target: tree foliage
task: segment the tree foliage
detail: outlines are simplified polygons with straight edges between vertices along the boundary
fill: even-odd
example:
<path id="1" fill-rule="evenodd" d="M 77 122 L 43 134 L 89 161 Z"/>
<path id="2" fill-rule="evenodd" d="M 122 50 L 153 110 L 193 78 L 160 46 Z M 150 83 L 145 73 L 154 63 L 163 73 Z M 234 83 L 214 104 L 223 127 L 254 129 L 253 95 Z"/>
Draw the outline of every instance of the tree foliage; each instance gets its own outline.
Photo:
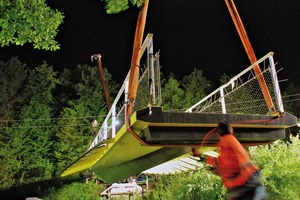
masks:
<path id="1" fill-rule="evenodd" d="M 300 167 L 300 155 L 299 151 L 300 145 L 300 140 L 296 137 L 292 137 L 291 142 L 287 142 L 279 140 L 270 145 L 263 145 L 250 148 L 250 154 L 252 155 L 253 159 L 260 167 L 263 180 L 263 184 L 265 185 L 268 195 L 268 199 L 300 199 L 300 194 L 298 188 L 300 184 L 300 175 L 299 171 Z"/>
<path id="2" fill-rule="evenodd" d="M 86 151 L 88 147 L 95 135 L 94 131 L 91 125 L 91 123 L 94 119 L 101 123 L 104 119 L 107 112 L 107 108 L 104 99 L 101 85 L 97 68 L 84 65 L 83 67 L 79 65 L 76 70 L 71 71 L 67 70 L 63 73 L 61 81 L 66 85 L 71 88 L 71 85 L 73 90 L 71 90 L 69 96 L 75 97 L 73 99 L 69 99 L 66 106 L 61 111 L 55 136 L 56 140 L 54 153 L 57 160 L 56 173 L 58 175 L 71 163 Z M 110 86 L 109 91 L 114 94 L 118 84 L 111 80 L 111 76 L 106 72 L 106 80 Z"/>
<path id="3" fill-rule="evenodd" d="M 184 91 L 181 87 L 180 89 L 180 85 L 179 81 L 172 77 L 168 77 L 170 78 L 165 83 L 162 89 L 162 93 L 163 103 L 164 110 L 170 110 L 181 109 L 185 108 L 185 103 L 186 99 L 185 96 Z"/>
<path id="4" fill-rule="evenodd" d="M 283 94 L 283 100 L 284 106 L 286 111 L 291 113 L 292 114 L 293 114 L 299 118 L 300 116 L 300 100 L 299 102 L 300 92 L 299 94 L 300 89 L 299 87 L 293 84 L 290 84 L 286 89 Z"/>
<path id="5" fill-rule="evenodd" d="M 72 70 L 67 70 L 60 76 L 46 63 L 32 69 L 23 64 L 17 58 L 13 58 L 7 62 L 0 62 L 0 68 L 3 72 L 0 76 L 0 81 L 2 96 L 0 104 L 1 116 L 0 123 L 0 169 L 2 172 L 0 175 L 0 189 L 6 188 L 48 179 L 55 177 L 76 158 L 86 151 L 88 146 L 95 135 L 95 130 L 92 129 L 91 122 L 95 119 L 100 123 L 105 117 L 107 110 L 104 99 L 98 71 L 96 67 L 80 66 Z M 105 70 L 111 96 L 114 95 L 115 91 L 118 86 L 112 79 L 111 75 Z"/>
<path id="6" fill-rule="evenodd" d="M 162 94 L 163 102 L 163 106 L 165 110 L 185 110 L 192 106 L 200 100 L 205 97 L 210 88 L 210 84 L 208 80 L 204 76 L 202 70 L 196 69 L 190 74 L 185 76 L 179 81 L 171 74 L 168 79 L 164 80 L 163 79 Z"/>
<path id="7" fill-rule="evenodd" d="M 60 45 L 55 39 L 57 35 L 59 27 L 63 22 L 64 16 L 62 12 L 53 9 L 47 5 L 46 0 L 0 0 L 0 46 L 2 47 L 11 45 L 11 44 L 23 46 L 27 43 L 31 43 L 35 49 L 44 50 L 49 50 L 54 51 L 60 49 Z M 130 4 L 134 6 L 140 7 L 144 4 L 145 0 L 100 0 L 106 2 L 106 12 L 109 14 L 115 14 L 128 9 Z"/>
<path id="8" fill-rule="evenodd" d="M 203 74 L 203 71 L 196 68 L 195 67 L 191 74 L 184 76 L 181 81 L 180 81 L 182 85 L 185 92 L 185 96 L 190 98 L 187 106 L 190 106 L 196 103 L 207 95 L 209 90 L 210 90 L 210 83 Z"/>
<path id="9" fill-rule="evenodd" d="M 7 135 L 6 143 L 2 143 L 0 152 L 3 157 L 0 161 L 2 169 L 1 180 L 1 186 L 6 187 L 14 185 L 19 185 L 47 179 L 51 178 L 54 170 L 52 156 L 53 133 L 51 129 L 52 121 L 50 120 L 53 116 L 52 107 L 52 91 L 58 81 L 55 74 L 50 66 L 44 64 L 28 72 L 26 79 L 26 85 L 21 89 L 25 89 L 18 98 L 22 99 L 19 112 L 10 111 L 11 116 L 15 118 L 5 128 L 1 129 L 1 133 Z M 18 77 L 12 72 L 7 75 L 13 79 Z M 10 61 L 14 63 L 17 61 L 13 59 Z M 5 97 L 10 95 L 5 94 Z"/>
<path id="10" fill-rule="evenodd" d="M 19 111 L 20 107 L 23 102 L 25 98 L 22 98 L 22 94 L 25 86 L 25 80 L 27 76 L 27 72 L 26 65 L 21 62 L 15 57 L 6 62 L 0 60 L 0 69 L 1 73 L 0 80 L 0 92 L 1 96 L 0 101 L 0 120 L 2 125 L 7 126 L 9 121 L 13 118 L 12 114 Z"/>
<path id="11" fill-rule="evenodd" d="M 0 37 L 0 43 L 2 47 L 7 46 L 11 44 L 20 45 L 22 46 L 26 43 L 32 43 L 35 49 L 53 50 L 52 51 L 59 49 L 60 47 L 55 38 L 58 32 L 58 27 L 63 21 L 64 15 L 60 12 L 56 10 L 53 10 L 47 5 L 45 0 L 13 0 L 15 1 L 7 0 L 2 0 L 0 3 L 0 28 L 1 32 Z"/>
<path id="12" fill-rule="evenodd" d="M 135 6 L 140 7 L 144 4 L 145 0 L 100 0 L 106 2 L 106 12 L 109 14 L 114 14 L 119 13 L 129 8 L 129 4 L 131 4 Z"/>
<path id="13" fill-rule="evenodd" d="M 19 134 L 13 129 L 6 128 L 11 126 L 14 118 L 16 114 L 20 112 L 24 99 L 22 96 L 22 92 L 25 87 L 25 82 L 27 75 L 26 65 L 22 63 L 16 58 L 12 58 L 6 62 L 0 61 L 0 69 L 1 73 L 0 78 L 0 91 L 1 95 L 0 102 L 0 163 L 0 169 L 2 173 L 0 175 L 0 182 L 1 188 L 6 188 L 14 184 L 16 184 L 15 173 L 19 168 L 20 166 L 16 159 L 14 154 L 19 151 L 19 148 L 24 142 L 20 136 L 15 140 L 11 139 L 14 135 Z"/>

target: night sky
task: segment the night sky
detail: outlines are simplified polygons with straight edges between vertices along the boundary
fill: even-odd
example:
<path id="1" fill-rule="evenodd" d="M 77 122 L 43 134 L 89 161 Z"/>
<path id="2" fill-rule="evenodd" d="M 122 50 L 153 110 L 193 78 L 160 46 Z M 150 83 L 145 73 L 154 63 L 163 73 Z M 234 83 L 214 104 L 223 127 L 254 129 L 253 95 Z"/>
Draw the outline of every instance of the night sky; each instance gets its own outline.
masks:
<path id="1" fill-rule="evenodd" d="M 167 74 L 171 72 L 180 77 L 191 73 L 194 68 L 202 69 L 205 77 L 213 82 L 217 82 L 223 73 L 235 75 L 250 65 L 247 55 L 243 47 L 228 11 L 224 0 L 150 0 L 146 24 L 145 37 L 147 33 L 154 33 L 154 46 L 155 52 L 160 50 L 160 61 L 163 73 Z M 44 60 L 53 65 L 56 70 L 61 70 L 65 68 L 73 68 L 80 64 L 86 64 L 91 65 L 90 56 L 96 53 L 101 53 L 103 66 L 108 68 L 114 79 L 121 83 L 130 69 L 130 65 L 134 35 L 138 11 L 135 6 L 119 14 L 113 15 L 107 15 L 104 8 L 105 4 L 99 0 L 48 0 L 47 3 L 53 8 L 59 10 L 65 14 L 64 22 L 59 28 L 57 39 L 61 45 L 61 49 L 55 52 L 36 50 L 29 44 L 22 47 L 16 46 L 0 47 L 0 60 L 6 61 L 13 56 L 18 56 L 21 61 L 29 66 L 36 66 Z M 280 80 L 287 79 L 289 80 L 280 84 L 285 86 L 291 83 L 300 85 L 300 71 L 299 67 L 300 59 L 300 1 L 296 0 L 234 0 L 246 29 L 254 50 L 258 59 L 271 51 L 275 53 L 274 56 L 277 70 L 283 68 L 278 75 Z"/>

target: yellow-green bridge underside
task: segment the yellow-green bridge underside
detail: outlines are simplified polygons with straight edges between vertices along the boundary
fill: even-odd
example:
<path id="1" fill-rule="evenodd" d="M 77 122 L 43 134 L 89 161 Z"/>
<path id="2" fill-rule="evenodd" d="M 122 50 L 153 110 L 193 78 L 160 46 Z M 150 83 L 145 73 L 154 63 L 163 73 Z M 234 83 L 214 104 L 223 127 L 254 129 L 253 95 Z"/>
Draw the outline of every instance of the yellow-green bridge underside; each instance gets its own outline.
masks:
<path id="1" fill-rule="evenodd" d="M 89 169 L 95 173 L 97 177 L 107 183 L 113 183 L 124 179 L 130 176 L 138 174 L 146 170 L 181 156 L 189 155 L 194 147 L 198 148 L 203 147 L 199 151 L 205 151 L 215 146 L 218 140 L 214 133 L 212 137 L 204 140 L 207 133 L 213 131 L 220 120 L 225 120 L 229 122 L 233 125 L 235 135 L 241 143 L 247 146 L 253 145 L 266 144 L 285 137 L 285 129 L 297 123 L 297 118 L 289 113 L 285 113 L 279 116 L 259 115 L 227 114 L 201 113 L 173 112 L 164 112 L 161 107 L 151 107 L 134 112 L 131 117 L 131 128 L 135 133 L 128 131 L 125 124 L 119 129 L 115 137 L 104 141 L 88 151 L 64 170 L 61 176 L 65 176 Z"/>

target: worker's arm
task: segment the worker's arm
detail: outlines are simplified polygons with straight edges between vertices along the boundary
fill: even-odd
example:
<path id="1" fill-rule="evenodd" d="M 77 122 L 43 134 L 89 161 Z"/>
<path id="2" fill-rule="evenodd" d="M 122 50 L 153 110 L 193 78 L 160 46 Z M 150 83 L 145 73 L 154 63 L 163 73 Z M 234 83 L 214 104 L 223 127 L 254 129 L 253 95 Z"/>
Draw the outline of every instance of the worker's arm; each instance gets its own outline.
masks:
<path id="1" fill-rule="evenodd" d="M 207 165 L 207 167 L 212 173 L 216 175 L 221 175 L 219 174 L 218 165 L 217 158 L 209 156 L 205 159 L 207 160 L 205 161 Z"/>

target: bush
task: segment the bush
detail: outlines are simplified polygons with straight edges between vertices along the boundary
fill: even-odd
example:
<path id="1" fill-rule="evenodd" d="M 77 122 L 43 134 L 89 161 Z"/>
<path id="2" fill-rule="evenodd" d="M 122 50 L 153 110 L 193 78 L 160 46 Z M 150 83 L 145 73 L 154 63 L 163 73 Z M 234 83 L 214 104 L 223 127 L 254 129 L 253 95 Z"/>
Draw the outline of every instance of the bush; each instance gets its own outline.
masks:
<path id="1" fill-rule="evenodd" d="M 65 186 L 59 189 L 53 189 L 49 191 L 47 195 L 46 195 L 41 199 L 48 200 L 57 200 L 55 199 L 64 200 L 71 200 L 69 199 L 76 200 L 99 200 L 100 198 L 100 193 L 106 188 L 102 185 L 101 185 L 91 182 L 87 183 L 87 184 L 79 182 L 74 182 L 69 185 L 65 185 Z"/>
<path id="2" fill-rule="evenodd" d="M 268 194 L 268 199 L 300 199 L 299 187 L 300 183 L 300 150 L 300 140 L 294 137 L 293 137 L 290 142 L 286 142 L 279 140 L 270 145 L 263 145 L 249 148 L 249 150 L 254 162 L 258 164 L 261 169 L 261 173 L 263 182 Z"/>
<path id="3" fill-rule="evenodd" d="M 159 182 L 155 185 L 155 189 L 148 194 L 146 198 L 150 200 L 157 200 L 155 199 L 165 200 L 174 199 L 172 200 L 193 199 L 225 199 L 226 195 L 226 190 L 223 185 L 219 177 L 210 173 L 209 171 L 204 168 L 193 172 L 179 174 L 169 175 L 165 175 L 160 178 Z"/>

